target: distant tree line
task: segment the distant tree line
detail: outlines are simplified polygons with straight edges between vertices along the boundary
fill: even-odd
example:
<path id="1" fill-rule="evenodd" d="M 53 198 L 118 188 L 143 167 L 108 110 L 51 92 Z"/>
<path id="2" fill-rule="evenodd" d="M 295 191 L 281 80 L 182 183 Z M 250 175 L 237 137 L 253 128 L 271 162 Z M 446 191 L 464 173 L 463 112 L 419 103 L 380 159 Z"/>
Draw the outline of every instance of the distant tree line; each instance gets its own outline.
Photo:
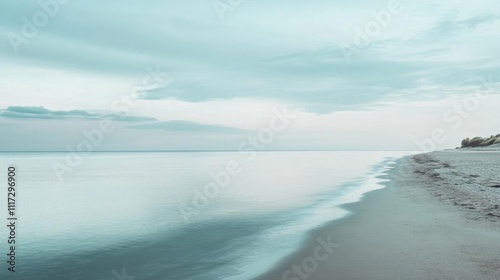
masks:
<path id="1" fill-rule="evenodd" d="M 461 146 L 463 148 L 476 147 L 480 147 L 489 146 L 495 144 L 500 143 L 500 134 L 497 134 L 499 135 L 488 137 L 490 138 L 477 137 L 470 139 L 472 138 L 467 138 L 462 141 Z"/>

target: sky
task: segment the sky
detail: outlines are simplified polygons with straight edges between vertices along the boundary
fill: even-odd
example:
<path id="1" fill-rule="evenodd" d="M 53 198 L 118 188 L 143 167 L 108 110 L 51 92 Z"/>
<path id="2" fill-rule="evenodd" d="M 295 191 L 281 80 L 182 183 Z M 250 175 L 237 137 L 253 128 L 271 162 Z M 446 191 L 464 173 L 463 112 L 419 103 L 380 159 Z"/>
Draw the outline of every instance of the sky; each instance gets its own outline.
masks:
<path id="1" fill-rule="evenodd" d="M 135 150 L 238 150 L 243 146 L 263 150 L 430 150 L 456 147 L 464 137 L 500 134 L 500 57 L 500 2 L 492 0 L 462 1 L 395 1 L 363 0 L 347 1 L 245 0 L 109 1 L 83 1 L 65 0 L 15 1 L 0 0 L 0 151 Z"/>

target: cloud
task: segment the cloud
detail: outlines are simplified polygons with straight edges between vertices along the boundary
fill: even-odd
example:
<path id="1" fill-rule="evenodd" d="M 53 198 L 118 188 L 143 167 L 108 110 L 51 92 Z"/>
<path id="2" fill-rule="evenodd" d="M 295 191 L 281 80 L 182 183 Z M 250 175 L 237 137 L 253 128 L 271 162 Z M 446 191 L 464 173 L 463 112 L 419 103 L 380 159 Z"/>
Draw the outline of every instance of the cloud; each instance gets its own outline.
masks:
<path id="1" fill-rule="evenodd" d="M 170 132 L 186 132 L 209 133 L 224 133 L 235 134 L 244 132 L 245 130 L 230 127 L 215 125 L 203 124 L 195 122 L 174 120 L 173 121 L 159 122 L 140 124 L 126 126 L 125 128 L 135 129 L 150 130 L 162 130 Z"/>
<path id="2" fill-rule="evenodd" d="M 134 122 L 155 121 L 156 119 L 150 117 L 138 116 L 131 116 L 118 114 L 92 113 L 87 111 L 81 110 L 61 111 L 63 110 L 53 111 L 43 107 L 31 106 L 11 106 L 3 110 L 0 110 L 0 117 L 16 119 L 74 119 L 95 120 L 106 119 L 123 122 Z"/>
<path id="3" fill-rule="evenodd" d="M 199 103 L 216 100 L 245 99 L 276 101 L 304 109 L 309 112 L 322 113 L 365 108 L 395 97 L 407 100 L 417 100 L 423 97 L 444 98 L 463 82 L 477 76 L 500 75 L 496 50 L 499 46 L 493 38 L 477 32 L 485 26 L 496 27 L 498 16 L 491 13 L 499 8 L 498 2 L 482 0 L 470 2 L 445 0 L 437 4 L 429 0 L 404 2 L 405 10 L 392 21 L 371 44 L 354 56 L 351 62 L 347 62 L 338 46 L 342 42 L 352 43 L 357 28 L 363 29 L 372 14 L 387 6 L 387 1 L 365 1 L 353 3 L 334 1 L 250 1 L 229 13 L 225 23 L 220 22 L 211 2 L 187 1 L 151 1 L 149 5 L 127 0 L 119 6 L 112 2 L 99 3 L 99 10 L 95 9 L 92 1 L 83 3 L 73 2 L 61 7 L 60 12 L 27 43 L 20 46 L 21 51 L 15 55 L 6 39 L 4 48 L 0 48 L 0 57 L 4 58 L 6 70 L 13 65 L 54 68 L 81 77 L 80 72 L 89 72 L 98 76 L 106 86 L 113 76 L 128 80 L 143 78 L 145 66 L 160 65 L 162 71 L 168 72 L 172 82 L 165 87 L 147 91 L 139 98 L 149 102 L 172 99 L 193 103 Z M 19 4 L 0 0 L 4 8 L 0 12 L 4 21 L 0 27 L 1 32 L 21 34 L 24 17 L 30 18 L 40 8 L 36 2 Z M 61 89 L 55 93 L 43 92 L 57 103 L 57 94 L 83 94 Z M 6 73 L 5 81 L 11 89 L 19 79 Z M 38 114 L 39 117 L 56 118 L 55 114 Z M 20 113 L 9 112 L 15 118 Z M 37 91 L 30 95 L 41 96 Z M 282 22 L 282 16 L 290 19 Z M 86 80 L 86 84 L 97 84 Z"/>
<path id="4" fill-rule="evenodd" d="M 408 99 L 415 98 L 415 94 L 406 92 L 419 86 L 418 81 L 422 78 L 443 76 L 442 68 L 416 61 L 394 60 L 383 58 L 375 58 L 367 57 L 360 60 L 346 61 L 338 48 L 329 48 L 295 53 L 284 56 L 278 56 L 267 61 L 261 73 L 250 76 L 241 76 L 234 73 L 227 74 L 225 78 L 215 73 L 211 73 L 211 78 L 197 79 L 182 78 L 173 79 L 171 84 L 144 93 L 139 99 L 148 100 L 172 99 L 194 103 L 198 103 L 216 100 L 245 99 L 253 99 L 277 101 L 312 112 L 322 114 L 337 111 L 358 109 L 375 104 L 388 96 L 397 95 Z M 443 93 L 436 92 L 433 94 L 438 95 Z"/>
<path id="5" fill-rule="evenodd" d="M 474 16 L 463 19 L 459 19 L 455 17 L 451 18 L 444 18 L 437 21 L 433 28 L 427 32 L 429 36 L 434 37 L 442 38 L 445 36 L 450 36 L 458 34 L 462 32 L 472 32 L 479 26 L 483 24 L 491 24 L 500 19 L 500 16 L 489 14 L 485 15 Z"/>

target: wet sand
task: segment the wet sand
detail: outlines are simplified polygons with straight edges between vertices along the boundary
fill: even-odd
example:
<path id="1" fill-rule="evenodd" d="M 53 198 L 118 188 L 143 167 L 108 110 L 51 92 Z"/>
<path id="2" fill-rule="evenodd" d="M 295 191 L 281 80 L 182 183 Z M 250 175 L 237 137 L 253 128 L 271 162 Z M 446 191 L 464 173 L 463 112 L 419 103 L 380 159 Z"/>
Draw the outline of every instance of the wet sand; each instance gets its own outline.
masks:
<path id="1" fill-rule="evenodd" d="M 284 260 L 272 270 L 257 279 L 287 279 L 291 280 L 316 279 L 322 280 L 337 279 L 451 279 L 487 279 L 500 280 L 500 187 L 500 151 L 491 149 L 486 150 L 456 150 L 417 155 L 401 159 L 387 176 L 387 188 L 367 194 L 364 201 L 345 206 L 354 213 L 350 216 L 332 223 L 312 232 L 302 248 Z M 324 242 L 336 245 L 328 248 Z"/>

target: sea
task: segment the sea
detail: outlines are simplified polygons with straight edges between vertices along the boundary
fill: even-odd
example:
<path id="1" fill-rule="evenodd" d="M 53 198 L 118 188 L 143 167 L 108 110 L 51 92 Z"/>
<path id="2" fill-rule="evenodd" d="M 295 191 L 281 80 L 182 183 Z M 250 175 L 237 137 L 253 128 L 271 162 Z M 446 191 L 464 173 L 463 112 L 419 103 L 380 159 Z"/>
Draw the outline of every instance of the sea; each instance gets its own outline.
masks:
<path id="1" fill-rule="evenodd" d="M 395 160 L 411 152 L 365 151 L 273 151 L 249 153 L 211 151 L 181 152 L 96 152 L 78 155 L 59 152 L 0 153 L 0 220 L 0 260 L 0 279 L 53 280 L 129 280 L 156 279 L 160 280 L 217 279 L 233 280 L 252 279 L 271 269 L 287 256 L 301 248 L 312 230 L 352 214 L 341 206 L 346 204 L 361 201 L 366 193 L 385 187 L 384 175 L 395 164 Z M 16 193 L 15 272 L 9 271 L 10 233 L 8 228 L 7 175 L 9 165 L 16 168 Z"/>

